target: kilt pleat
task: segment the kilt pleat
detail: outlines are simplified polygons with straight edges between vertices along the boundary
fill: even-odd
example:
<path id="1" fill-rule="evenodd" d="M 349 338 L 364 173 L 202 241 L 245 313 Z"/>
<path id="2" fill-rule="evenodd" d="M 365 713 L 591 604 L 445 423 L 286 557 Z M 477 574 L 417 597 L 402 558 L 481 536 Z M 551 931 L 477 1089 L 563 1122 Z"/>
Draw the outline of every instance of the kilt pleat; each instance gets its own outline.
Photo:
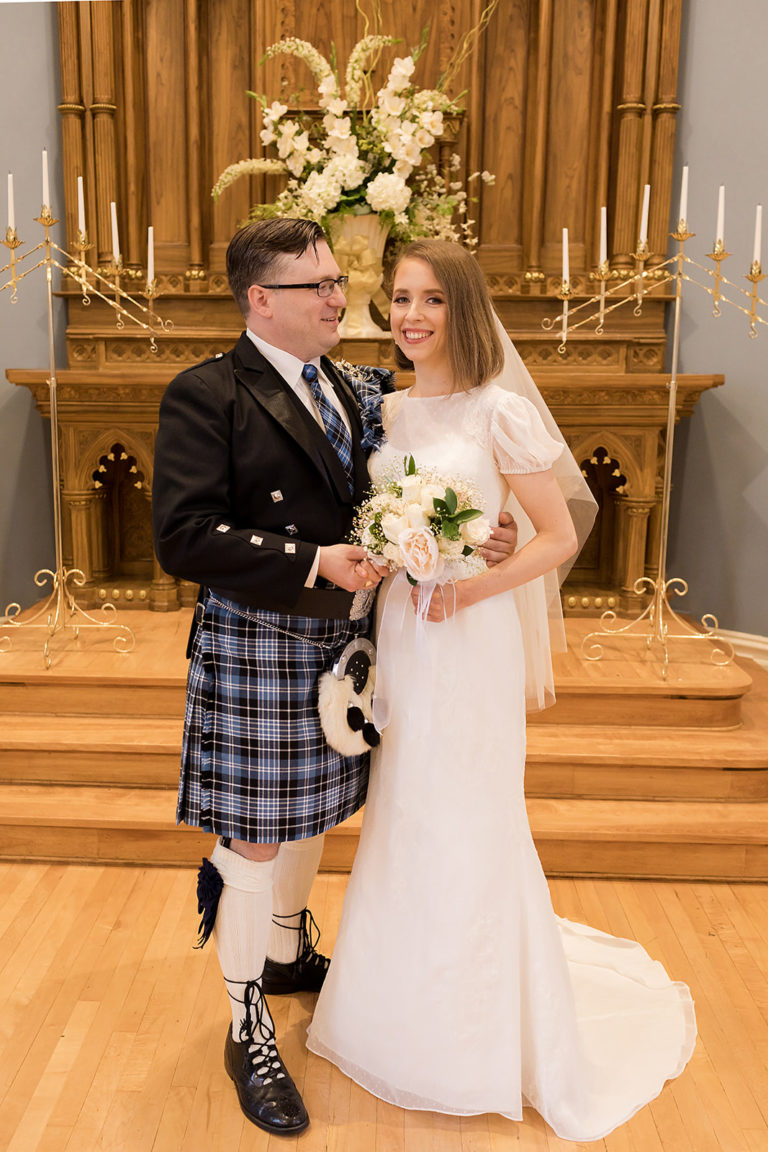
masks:
<path id="1" fill-rule="evenodd" d="M 317 706 L 319 675 L 331 667 L 349 641 L 367 632 L 368 622 L 294 616 L 251 609 L 210 593 L 198 608 L 198 623 L 193 641 L 188 676 L 177 822 L 255 843 L 273 843 L 313 837 L 349 817 L 363 805 L 368 781 L 368 756 L 344 757 L 325 742 Z"/>

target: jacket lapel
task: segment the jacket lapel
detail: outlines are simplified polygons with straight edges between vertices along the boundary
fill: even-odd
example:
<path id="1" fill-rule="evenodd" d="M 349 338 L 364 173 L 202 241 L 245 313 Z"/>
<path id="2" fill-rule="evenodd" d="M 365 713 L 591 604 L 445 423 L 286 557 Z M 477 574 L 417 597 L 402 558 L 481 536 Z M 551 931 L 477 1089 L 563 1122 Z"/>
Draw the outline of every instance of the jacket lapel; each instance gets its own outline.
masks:
<path id="1" fill-rule="evenodd" d="M 234 351 L 234 364 L 235 376 L 259 404 L 277 421 L 308 456 L 333 489 L 341 503 L 352 503 L 345 472 L 337 455 L 326 435 L 288 384 L 261 354 L 247 335 L 243 332 Z M 362 455 L 360 449 L 359 416 L 356 412 L 352 426 L 356 483 L 355 499 L 359 487 L 357 454 Z M 334 388 L 339 379 L 334 375 Z M 340 398 L 347 409 L 347 400 Z M 363 473 L 367 476 L 363 458 Z"/>

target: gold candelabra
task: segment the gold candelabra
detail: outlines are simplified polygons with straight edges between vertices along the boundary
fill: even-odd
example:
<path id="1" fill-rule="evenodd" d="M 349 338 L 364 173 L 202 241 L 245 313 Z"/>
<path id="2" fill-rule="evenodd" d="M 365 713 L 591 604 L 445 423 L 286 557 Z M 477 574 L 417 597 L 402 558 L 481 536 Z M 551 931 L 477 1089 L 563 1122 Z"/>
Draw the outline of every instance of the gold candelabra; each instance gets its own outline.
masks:
<path id="1" fill-rule="evenodd" d="M 568 308 L 572 293 L 565 281 L 557 295 L 564 302 L 560 315 L 541 321 L 545 331 L 559 330 L 559 353 L 565 354 L 569 332 L 593 322 L 595 335 L 603 336 L 606 316 L 634 300 L 634 315 L 641 315 L 644 298 L 657 289 L 674 284 L 674 318 L 664 461 L 661 516 L 656 579 L 643 576 L 633 584 L 635 594 L 650 597 L 642 613 L 627 623 L 620 623 L 616 612 L 610 609 L 600 616 L 602 627 L 589 632 L 582 641 L 582 652 L 588 660 L 601 660 L 604 651 L 601 639 L 641 637 L 649 649 L 656 643 L 662 650 L 662 678 L 666 678 L 670 661 L 669 644 L 670 640 L 717 641 L 711 648 L 711 661 L 718 666 L 728 665 L 735 655 L 732 646 L 717 634 L 718 622 L 713 614 L 707 612 L 695 626 L 672 609 L 669 597 L 686 595 L 689 584 L 680 577 L 667 578 L 667 561 L 672 463 L 673 459 L 683 283 L 694 284 L 713 296 L 713 316 L 721 316 L 721 302 L 742 311 L 749 319 L 749 337 L 756 338 L 759 324 L 768 324 L 768 319 L 758 311 L 768 306 L 758 294 L 758 285 L 764 278 L 759 261 L 754 260 L 745 278 L 752 284 L 748 291 L 724 277 L 721 264 L 731 254 L 725 251 L 722 240 L 716 240 L 708 257 L 716 266 L 712 270 L 685 254 L 685 243 L 694 236 L 682 217 L 671 237 L 677 244 L 677 252 L 651 270 L 646 267 L 651 254 L 646 243 L 641 242 L 633 256 L 635 268 L 607 289 L 607 282 L 615 277 L 606 260 L 590 278 L 600 283 L 599 292 L 576 306 Z M 703 273 L 703 282 L 696 276 Z"/>
<path id="2" fill-rule="evenodd" d="M 172 323 L 157 316 L 153 303 L 158 294 L 156 279 L 145 285 L 146 306 L 121 287 L 122 261 L 113 262 L 112 277 L 86 264 L 85 255 L 92 247 L 85 232 L 78 229 L 72 257 L 51 239 L 51 229 L 58 221 L 52 214 L 49 206 L 44 204 L 36 220 L 45 230 L 44 239 L 20 258 L 15 254 L 24 242 L 19 240 L 15 229 L 8 228 L 3 243 L 9 250 L 10 259 L 0 270 L 0 276 L 9 271 L 9 278 L 0 287 L 0 292 L 9 290 L 12 304 L 18 301 L 18 283 L 39 268 L 46 269 L 49 371 L 48 383 L 50 406 L 53 514 L 54 526 L 55 569 L 44 568 L 34 574 L 35 585 L 43 589 L 50 581 L 51 591 L 41 606 L 29 617 L 21 620 L 22 610 L 18 602 L 8 604 L 0 624 L 0 654 L 9 651 L 12 645 L 11 634 L 23 630 L 44 630 L 43 659 L 46 670 L 52 665 L 51 642 L 57 634 L 69 631 L 76 640 L 82 630 L 115 631 L 114 650 L 124 653 L 131 651 L 136 643 L 132 629 L 118 620 L 114 604 L 104 603 L 93 616 L 77 603 L 75 590 L 87 583 L 83 570 L 65 567 L 63 556 L 57 385 L 54 346 L 53 310 L 53 269 L 57 268 L 80 286 L 83 306 L 89 306 L 93 297 L 100 299 L 115 311 L 117 328 L 122 328 L 129 321 L 149 333 L 152 351 L 157 352 L 155 333 L 171 331 Z M 28 266 L 21 267 L 34 257 L 38 258 Z"/>

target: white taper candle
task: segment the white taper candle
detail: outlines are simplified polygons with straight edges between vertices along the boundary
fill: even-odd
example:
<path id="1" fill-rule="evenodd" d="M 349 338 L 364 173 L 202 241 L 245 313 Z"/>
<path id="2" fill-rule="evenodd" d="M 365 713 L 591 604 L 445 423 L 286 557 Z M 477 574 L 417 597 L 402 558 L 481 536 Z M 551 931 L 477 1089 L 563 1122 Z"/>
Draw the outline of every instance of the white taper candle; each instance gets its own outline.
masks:
<path id="1" fill-rule="evenodd" d="M 50 207 L 51 202 L 50 195 L 48 161 L 47 149 L 42 149 L 42 205 Z"/>
<path id="2" fill-rule="evenodd" d="M 762 205 L 756 205 L 756 212 L 754 238 L 753 257 L 753 263 L 761 264 L 761 258 L 762 210 Z"/>
<path id="3" fill-rule="evenodd" d="M 562 228 L 562 276 L 563 280 L 567 285 L 569 282 L 569 262 L 568 239 L 568 228 Z"/>
<path id="4" fill-rule="evenodd" d="M 687 220 L 688 184 L 688 166 L 684 165 L 682 170 L 679 211 L 678 221 L 683 221 Z"/>
<path id="5" fill-rule="evenodd" d="M 84 193 L 83 180 L 82 176 L 77 176 L 77 183 L 78 219 L 78 231 L 84 235 L 86 234 L 85 210 L 84 201 Z"/>
<path id="6" fill-rule="evenodd" d="M 724 208 L 725 186 L 720 184 L 718 195 L 717 220 L 715 239 L 716 244 L 718 240 L 724 246 Z"/>
<path id="7" fill-rule="evenodd" d="M 8 194 L 8 228 L 15 231 L 14 187 L 13 184 L 13 175 L 9 171 L 7 184 Z"/>
<path id="8" fill-rule="evenodd" d="M 120 252 L 116 204 L 114 201 L 110 203 L 111 217 L 112 243 L 113 257 L 116 264 L 120 261 Z"/>
<path id="9" fill-rule="evenodd" d="M 648 235 L 649 202 L 650 198 L 650 184 L 644 185 L 642 208 L 639 239 L 640 245 L 647 243 Z"/>
<path id="10" fill-rule="evenodd" d="M 148 233 L 147 276 L 147 280 L 150 284 L 155 278 L 154 259 L 154 231 L 153 226 L 148 226 Z"/>
<path id="11" fill-rule="evenodd" d="M 599 264 L 602 265 L 607 262 L 607 206 L 602 206 L 600 210 L 600 236 L 599 259 Z"/>

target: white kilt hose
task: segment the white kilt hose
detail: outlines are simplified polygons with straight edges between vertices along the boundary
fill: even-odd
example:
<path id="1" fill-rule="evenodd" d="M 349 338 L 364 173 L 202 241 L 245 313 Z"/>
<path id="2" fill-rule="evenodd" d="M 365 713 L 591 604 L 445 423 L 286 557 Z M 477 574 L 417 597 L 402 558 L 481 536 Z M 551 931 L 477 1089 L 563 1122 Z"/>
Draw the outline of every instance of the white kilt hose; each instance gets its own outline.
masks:
<path id="1" fill-rule="evenodd" d="M 318 678 L 336 660 L 347 643 L 368 631 L 369 619 L 354 620 L 297 616 L 249 608 L 209 592 L 196 609 L 197 623 L 189 666 L 177 822 L 254 843 L 273 843 L 310 838 L 340 823 L 364 804 L 368 781 L 368 756 L 344 757 L 325 742 L 318 713 Z"/>

